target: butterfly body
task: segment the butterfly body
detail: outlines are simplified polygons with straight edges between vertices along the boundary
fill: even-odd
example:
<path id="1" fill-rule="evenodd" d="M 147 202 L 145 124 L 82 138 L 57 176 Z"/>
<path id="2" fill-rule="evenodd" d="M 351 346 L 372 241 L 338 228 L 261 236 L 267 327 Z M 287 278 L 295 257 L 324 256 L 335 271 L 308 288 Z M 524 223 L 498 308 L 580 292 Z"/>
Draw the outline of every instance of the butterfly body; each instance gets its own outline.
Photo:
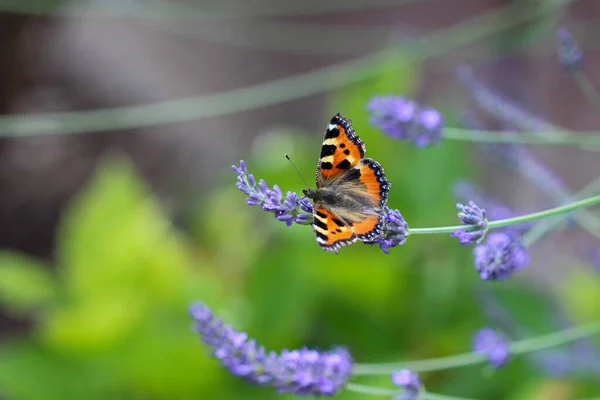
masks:
<path id="1" fill-rule="evenodd" d="M 355 134 L 350 121 L 338 113 L 332 117 L 325 134 L 316 175 L 317 189 L 306 189 L 303 194 L 314 201 L 314 218 L 313 227 L 319 244 L 324 250 L 337 252 L 341 248 L 357 241 L 371 242 L 385 235 L 385 225 L 383 211 L 386 206 L 390 184 L 385 177 L 383 169 L 379 163 L 369 158 L 364 158 L 366 150 L 363 141 Z"/>

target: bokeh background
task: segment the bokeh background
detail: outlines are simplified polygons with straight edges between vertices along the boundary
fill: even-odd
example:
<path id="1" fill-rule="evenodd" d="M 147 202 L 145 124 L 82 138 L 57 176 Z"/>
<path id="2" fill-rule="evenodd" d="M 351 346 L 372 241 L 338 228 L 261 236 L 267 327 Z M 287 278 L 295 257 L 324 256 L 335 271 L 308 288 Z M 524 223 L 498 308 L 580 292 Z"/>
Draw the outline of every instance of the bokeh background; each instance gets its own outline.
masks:
<path id="1" fill-rule="evenodd" d="M 593 0 L 568 1 L 440 0 L 283 1 L 5 0 L 0 1 L 0 243 L 0 398 L 9 400 L 128 399 L 142 400 L 292 398 L 238 381 L 211 359 L 191 328 L 188 305 L 201 299 L 238 329 L 246 331 L 269 349 L 346 345 L 358 362 L 384 362 L 430 358 L 469 351 L 472 332 L 486 325 L 502 330 L 513 339 L 532 337 L 600 317 L 600 273 L 592 266 L 599 239 L 571 222 L 533 246 L 531 267 L 503 283 L 481 282 L 474 271 L 470 250 L 447 236 L 416 236 L 387 256 L 375 247 L 354 244 L 337 255 L 321 252 L 309 227 L 286 226 L 258 208 L 247 207 L 229 166 L 245 159 L 252 173 L 285 190 L 300 191 L 304 185 L 282 155 L 288 153 L 311 184 L 324 129 L 332 113 L 340 111 L 352 120 L 370 155 L 382 164 L 391 183 L 390 207 L 399 208 L 412 227 L 456 225 L 454 184 L 462 179 L 473 180 L 486 195 L 518 210 L 533 211 L 557 205 L 557 201 L 513 169 L 488 158 L 477 145 L 447 140 L 427 150 L 386 137 L 369 125 L 365 105 L 372 95 L 402 94 L 439 109 L 450 126 L 459 126 L 467 113 L 492 124 L 457 77 L 456 68 L 466 64 L 490 87 L 557 125 L 576 130 L 599 129 L 600 117 L 555 59 L 555 31 L 566 25 L 585 50 L 585 73 L 600 88 L 598 46 L 600 3 Z M 477 366 L 425 374 L 423 379 L 428 391 L 484 399 L 566 399 L 600 396 L 600 352 L 598 340 L 590 339 L 552 350 L 515 358 L 498 372 Z M 600 153 L 573 148 L 538 146 L 529 150 L 552 170 L 564 189 L 573 194 L 599 175 Z M 357 381 L 391 388 L 388 375 Z M 342 393 L 339 399 L 368 399 L 365 395 Z"/>

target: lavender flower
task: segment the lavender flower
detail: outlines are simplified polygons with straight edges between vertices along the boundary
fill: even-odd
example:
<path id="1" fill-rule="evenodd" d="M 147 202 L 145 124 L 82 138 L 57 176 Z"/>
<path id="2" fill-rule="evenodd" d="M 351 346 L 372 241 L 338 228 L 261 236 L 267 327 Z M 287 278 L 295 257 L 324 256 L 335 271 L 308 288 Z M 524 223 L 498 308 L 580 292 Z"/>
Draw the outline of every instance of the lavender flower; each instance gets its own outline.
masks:
<path id="1" fill-rule="evenodd" d="M 478 207 L 473 201 L 469 201 L 468 206 L 458 203 L 457 207 L 459 210 L 458 216 L 462 223 L 466 225 L 477 225 L 480 229 L 473 231 L 467 231 L 460 229 L 451 234 L 451 237 L 458 237 L 461 245 L 472 244 L 475 242 L 480 243 L 484 238 L 487 232 L 487 226 L 488 222 L 486 210 Z"/>
<path id="2" fill-rule="evenodd" d="M 236 187 L 241 191 L 247 195 L 247 204 L 253 206 L 260 206 L 264 211 L 272 212 L 279 221 L 285 222 L 287 226 L 291 226 L 294 222 L 304 225 L 309 225 L 312 221 L 312 205 L 309 200 L 304 197 L 300 198 L 296 193 L 288 191 L 284 200 L 282 190 L 276 185 L 269 187 L 264 180 L 260 180 L 257 185 L 255 177 L 248 172 L 245 162 L 241 159 L 239 167 L 232 165 L 232 169 L 238 174 Z"/>
<path id="3" fill-rule="evenodd" d="M 463 66 L 458 71 L 459 78 L 462 82 L 470 91 L 479 106 L 493 116 L 500 120 L 511 124 L 521 129 L 531 131 L 554 131 L 559 129 L 543 119 L 528 112 L 520 106 L 495 92 L 474 78 L 472 70 L 468 66 Z"/>
<path id="4" fill-rule="evenodd" d="M 422 387 L 419 375 L 414 373 L 407 369 L 400 370 L 402 371 L 392 373 L 391 379 L 394 385 L 401 387 L 403 390 L 402 395 L 394 397 L 394 400 L 416 400 Z"/>
<path id="5" fill-rule="evenodd" d="M 381 130 L 387 135 L 400 140 L 412 141 L 418 147 L 424 147 L 436 144 L 441 140 L 444 123 L 441 114 L 433 108 L 420 106 L 415 102 L 400 96 L 385 96 L 381 97 L 373 97 L 366 106 L 371 115 L 370 123 Z"/>
<path id="6" fill-rule="evenodd" d="M 335 394 L 342 388 L 349 376 L 352 368 L 352 360 L 348 351 L 342 348 L 336 348 L 328 352 L 320 352 L 304 348 L 297 350 L 285 350 L 278 354 L 274 352 L 267 353 L 264 347 L 257 344 L 255 340 L 248 338 L 247 334 L 238 332 L 231 327 L 223 324 L 221 318 L 215 318 L 211 309 L 202 303 L 194 303 L 190 309 L 191 314 L 195 321 L 195 328 L 200 335 L 204 343 L 210 347 L 212 355 L 219 360 L 233 375 L 243 377 L 249 382 L 263 386 L 274 387 L 280 392 L 287 392 L 302 396 L 331 396 Z"/>
<path id="7" fill-rule="evenodd" d="M 393 247 L 403 245 L 407 240 L 409 233 L 409 227 L 407 223 L 404 219 L 399 210 L 392 210 L 386 207 L 385 213 L 386 231 L 386 236 L 373 242 L 379 244 L 380 248 L 387 254 L 389 254 L 389 249 Z"/>
<path id="8" fill-rule="evenodd" d="M 484 328 L 479 330 L 474 334 L 472 343 L 473 351 L 486 356 L 493 367 L 498 368 L 505 364 L 509 356 L 508 341 L 504 335 L 490 328 Z"/>
<path id="9" fill-rule="evenodd" d="M 579 71 L 582 66 L 583 55 L 582 52 L 574 38 L 566 28 L 562 28 L 557 31 L 557 55 L 560 63 L 567 71 L 571 73 Z"/>
<path id="10" fill-rule="evenodd" d="M 511 231 L 505 231 L 501 232 L 494 232 L 488 235 L 485 242 L 476 246 L 473 252 L 475 257 L 475 267 L 479 274 L 482 280 L 502 280 L 507 278 L 515 271 L 527 266 L 529 262 L 529 256 L 525 248 L 521 242 L 520 236 Z"/>

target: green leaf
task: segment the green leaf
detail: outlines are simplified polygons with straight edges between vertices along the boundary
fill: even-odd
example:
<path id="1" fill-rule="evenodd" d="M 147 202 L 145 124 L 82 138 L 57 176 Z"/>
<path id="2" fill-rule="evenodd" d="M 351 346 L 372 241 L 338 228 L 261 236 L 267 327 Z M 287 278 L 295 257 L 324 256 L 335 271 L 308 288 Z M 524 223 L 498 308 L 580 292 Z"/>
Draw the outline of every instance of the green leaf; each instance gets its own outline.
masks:
<path id="1" fill-rule="evenodd" d="M 159 207 L 150 196 L 150 192 L 139 179 L 130 164 L 121 158 L 108 157 L 99 166 L 93 182 L 76 200 L 64 218 L 59 235 L 58 252 L 67 286 L 72 295 L 84 297 L 104 296 L 108 287 L 112 291 L 135 289 L 139 293 L 145 292 L 149 295 L 167 297 L 174 291 L 173 282 L 181 280 L 190 257 L 181 240 L 172 230 L 169 221 L 163 216 Z"/>
<path id="2" fill-rule="evenodd" d="M 186 242 L 173 229 L 131 166 L 125 159 L 109 156 L 101 163 L 92 182 L 78 197 L 62 222 L 58 244 L 58 253 L 66 293 L 60 307 L 52 311 L 42 329 L 45 340 L 57 349 L 68 352 L 97 351 L 109 348 L 126 339 L 150 316 L 161 309 L 178 308 L 185 309 L 193 298 L 213 291 L 220 285 L 204 270 L 193 271 L 191 255 Z"/>
<path id="3" fill-rule="evenodd" d="M 48 267 L 39 261 L 31 257 L 13 252 L 9 251 L 0 251 L 0 301 L 6 309 L 13 313 L 17 314 L 30 312 L 40 308 L 53 299 L 56 291 L 54 278 Z"/>
<path id="4" fill-rule="evenodd" d="M 34 343 L 27 340 L 16 341 L 3 342 L 0 357 L 0 390 L 3 398 L 14 400 L 53 400 L 76 399 L 97 400 L 118 399 L 116 390 L 111 390 L 111 377 L 96 366 L 82 361 L 64 357 Z"/>
<path id="5" fill-rule="evenodd" d="M 569 273 L 563 278 L 559 293 L 562 301 L 570 316 L 576 321 L 581 323 L 596 320 L 600 314 L 600 274 L 595 270 L 576 261 L 572 261 L 571 265 L 564 265 L 569 268 Z M 565 263 L 569 262 L 565 260 Z"/>

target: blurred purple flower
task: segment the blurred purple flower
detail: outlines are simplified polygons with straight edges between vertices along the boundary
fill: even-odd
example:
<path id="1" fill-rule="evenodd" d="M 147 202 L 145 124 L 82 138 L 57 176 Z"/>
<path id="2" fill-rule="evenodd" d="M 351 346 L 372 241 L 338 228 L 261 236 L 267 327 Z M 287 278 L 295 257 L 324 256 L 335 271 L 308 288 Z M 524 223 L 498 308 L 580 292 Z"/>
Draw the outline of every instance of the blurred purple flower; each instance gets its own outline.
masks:
<path id="1" fill-rule="evenodd" d="M 191 314 L 195 321 L 195 329 L 200 335 L 204 343 L 210 347 L 212 355 L 220 361 L 222 365 L 229 369 L 233 375 L 242 377 L 252 383 L 268 387 L 274 387 L 281 393 L 287 392 L 302 396 L 331 396 L 337 393 L 343 386 L 351 373 L 352 365 L 352 360 L 348 351 L 342 348 L 336 348 L 328 352 L 321 352 L 304 348 L 297 350 L 284 350 L 279 354 L 272 352 L 267 353 L 264 347 L 258 345 L 254 339 L 249 339 L 246 333 L 238 332 L 228 325 L 224 325 L 220 318 L 215 318 L 211 309 L 202 303 L 194 303 L 190 309 Z"/>
<path id="2" fill-rule="evenodd" d="M 386 231 L 386 236 L 371 243 L 377 243 L 386 254 L 390 254 L 388 250 L 393 247 L 403 245 L 407 240 L 409 233 L 409 227 L 399 210 L 393 210 L 386 207 L 385 213 Z"/>
<path id="3" fill-rule="evenodd" d="M 509 356 L 508 339 L 502 334 L 490 328 L 484 328 L 475 332 L 472 341 L 472 349 L 477 353 L 486 356 L 488 360 L 493 367 L 498 368 L 505 364 Z"/>
<path id="4" fill-rule="evenodd" d="M 557 32 L 557 55 L 560 63 L 567 71 L 571 73 L 579 71 L 582 67 L 583 55 L 581 50 L 576 41 L 566 28 L 560 28 Z"/>
<path id="5" fill-rule="evenodd" d="M 394 397 L 394 400 L 414 400 L 418 399 L 419 393 L 421 389 L 421 383 L 419 375 L 407 369 L 404 369 L 397 372 L 392 373 L 391 378 L 393 384 L 404 389 L 401 395 Z"/>
<path id="6" fill-rule="evenodd" d="M 367 104 L 367 108 L 371 115 L 370 123 L 374 126 L 383 131 L 383 133 L 393 138 L 401 140 L 412 141 L 416 146 L 421 148 L 436 144 L 440 142 L 444 126 L 444 122 L 440 113 L 436 110 L 430 107 L 420 106 L 416 102 L 400 96 L 393 96 L 377 96 L 372 98 Z"/>
<path id="7" fill-rule="evenodd" d="M 545 120 L 530 113 L 520 106 L 495 92 L 476 80 L 470 67 L 464 66 L 458 69 L 458 75 L 463 84 L 469 89 L 477 104 L 484 110 L 501 121 L 508 123 L 520 129 L 534 132 L 555 130 L 554 126 Z"/>
<path id="8" fill-rule="evenodd" d="M 486 210 L 478 207 L 473 201 L 469 201 L 468 206 L 458 203 L 457 207 L 459 210 L 458 216 L 462 223 L 466 225 L 477 225 L 479 229 L 472 231 L 467 231 L 460 229 L 451 234 L 451 237 L 458 237 L 461 245 L 472 244 L 476 242 L 479 243 L 486 237 L 488 220 Z"/>
<path id="9" fill-rule="evenodd" d="M 507 278 L 514 272 L 527 266 L 529 262 L 529 256 L 526 249 L 521 242 L 520 236 L 511 231 L 505 231 L 503 232 L 493 232 L 488 235 L 486 241 L 476 246 L 473 251 L 475 267 L 479 274 L 482 280 L 502 280 Z"/>
<path id="10" fill-rule="evenodd" d="M 310 225 L 312 221 L 312 205 L 310 201 L 304 197 L 300 198 L 296 193 L 288 191 L 284 200 L 282 190 L 275 184 L 271 189 L 262 178 L 257 185 L 255 177 L 248 172 L 245 162 L 241 159 L 240 166 L 232 166 L 232 169 L 238 174 L 236 187 L 242 192 L 247 195 L 247 204 L 253 206 L 260 206 L 264 211 L 272 212 L 279 221 L 285 222 L 287 226 L 291 226 L 294 222 L 304 225 Z"/>

